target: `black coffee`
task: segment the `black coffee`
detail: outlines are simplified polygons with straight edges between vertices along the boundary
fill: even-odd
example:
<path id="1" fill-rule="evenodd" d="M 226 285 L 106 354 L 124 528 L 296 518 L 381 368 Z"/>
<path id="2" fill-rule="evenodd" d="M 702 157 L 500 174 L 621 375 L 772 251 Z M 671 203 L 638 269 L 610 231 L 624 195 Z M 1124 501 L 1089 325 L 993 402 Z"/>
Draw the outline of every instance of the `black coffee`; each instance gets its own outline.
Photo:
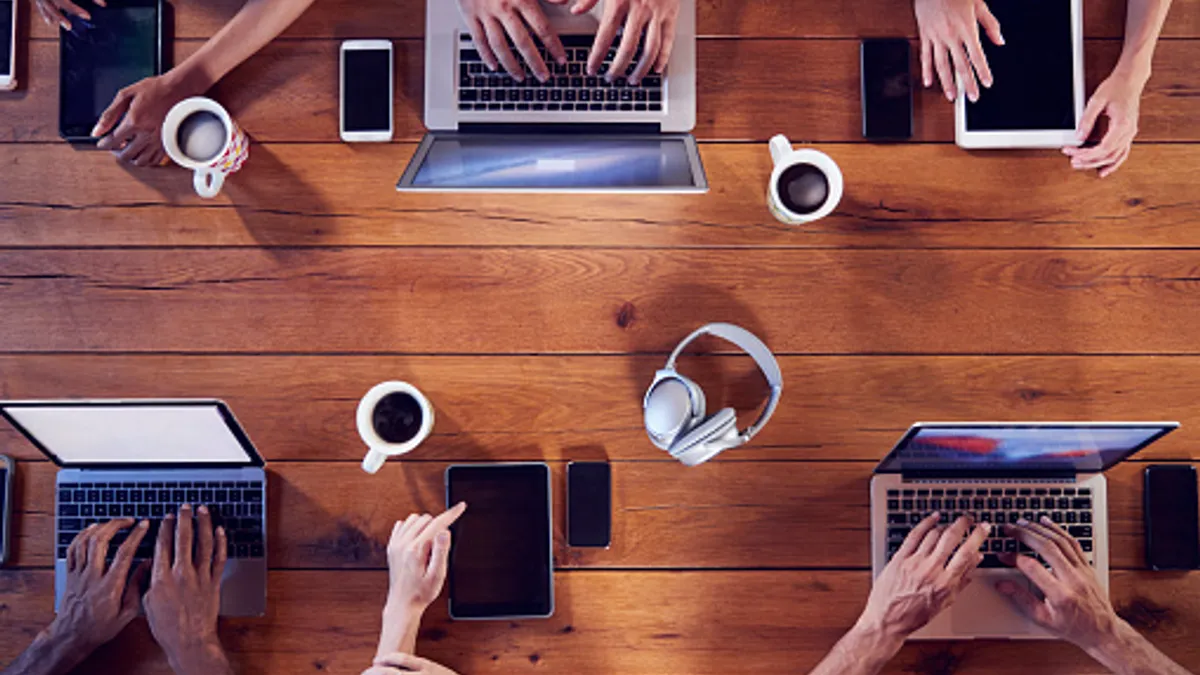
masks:
<path id="1" fill-rule="evenodd" d="M 829 183 L 824 173 L 818 168 L 810 164 L 800 163 L 788 167 L 781 173 L 778 183 L 778 191 L 781 203 L 787 209 L 798 214 L 809 214 L 817 211 L 824 206 L 829 196 Z"/>
<path id="2" fill-rule="evenodd" d="M 423 411 L 418 401 L 412 396 L 406 393 L 395 392 L 386 395 L 376 404 L 372 413 L 372 423 L 376 434 L 386 442 L 395 444 L 404 443 L 415 437 L 420 430 L 423 420 Z"/>

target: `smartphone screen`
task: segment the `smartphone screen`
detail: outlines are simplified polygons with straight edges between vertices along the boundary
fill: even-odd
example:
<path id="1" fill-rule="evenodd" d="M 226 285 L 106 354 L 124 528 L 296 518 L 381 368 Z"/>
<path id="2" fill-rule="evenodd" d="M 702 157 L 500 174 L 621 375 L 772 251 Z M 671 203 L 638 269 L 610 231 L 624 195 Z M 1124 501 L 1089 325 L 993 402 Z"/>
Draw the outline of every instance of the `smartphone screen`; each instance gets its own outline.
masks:
<path id="1" fill-rule="evenodd" d="M 912 106 L 910 72 L 910 45 L 904 38 L 863 40 L 861 49 L 863 136 L 868 139 L 906 139 L 912 137 Z"/>
<path id="2" fill-rule="evenodd" d="M 1197 484 L 1196 470 L 1190 466 L 1152 466 L 1146 469 L 1145 480 L 1146 553 L 1148 566 L 1155 570 L 1176 569 L 1194 569 L 1200 566 L 1200 523 L 1198 519 Z"/>
<path id="3" fill-rule="evenodd" d="M 611 538 L 611 472 L 609 463 L 599 462 L 573 462 L 568 465 L 567 524 L 569 545 L 573 547 L 609 547 Z"/>
<path id="4" fill-rule="evenodd" d="M 0 77 L 9 77 L 13 75 L 13 65 L 12 61 L 14 33 L 14 18 L 15 0 L 0 0 Z"/>
<path id="5" fill-rule="evenodd" d="M 510 464 L 506 465 L 461 465 L 447 469 L 447 503 L 467 502 L 467 510 L 452 527 L 452 544 L 448 575 L 450 616 L 457 619 L 545 617 L 553 612 L 551 525 L 549 468 L 543 464 Z"/>
<path id="6" fill-rule="evenodd" d="M 9 484 L 8 466 L 0 462 L 0 509 L 2 509 L 2 513 L 0 513 L 0 564 L 8 560 L 8 534 L 9 522 L 11 515 L 10 495 L 8 494 Z"/>
<path id="7" fill-rule="evenodd" d="M 343 54 L 344 61 L 343 82 L 343 132 L 389 132 L 391 128 L 391 67 L 392 55 L 390 50 L 380 49 L 344 49 Z"/>

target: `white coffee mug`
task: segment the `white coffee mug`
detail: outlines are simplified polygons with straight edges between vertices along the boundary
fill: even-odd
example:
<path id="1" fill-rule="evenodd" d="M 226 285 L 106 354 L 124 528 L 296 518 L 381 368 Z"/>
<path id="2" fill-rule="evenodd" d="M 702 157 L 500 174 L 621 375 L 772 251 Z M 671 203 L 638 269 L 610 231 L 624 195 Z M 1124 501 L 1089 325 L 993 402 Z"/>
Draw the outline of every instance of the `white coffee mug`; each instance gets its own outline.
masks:
<path id="1" fill-rule="evenodd" d="M 399 381 L 389 381 L 377 385 L 370 389 L 360 402 L 357 409 L 356 419 L 359 435 L 369 448 L 362 463 L 363 470 L 371 474 L 376 473 L 388 458 L 406 454 L 422 443 L 431 433 L 434 422 L 434 410 L 427 398 L 413 385 Z M 422 419 L 418 431 L 408 440 L 398 443 L 390 442 L 380 436 L 374 425 L 373 416 L 377 406 L 386 396 L 397 393 L 408 395 L 417 402 L 421 410 Z"/>
<path id="2" fill-rule="evenodd" d="M 776 135 L 769 141 L 769 149 L 774 165 L 768 188 L 768 206 L 774 216 L 782 222 L 789 224 L 803 224 L 818 220 L 832 213 L 839 203 L 843 193 L 843 176 L 836 162 L 823 152 L 813 149 L 795 149 L 784 135 Z M 788 207 L 780 195 L 780 180 L 786 170 L 798 164 L 805 164 L 815 167 L 824 176 L 826 189 L 824 199 L 819 207 L 809 212 L 798 212 Z"/>
<path id="3" fill-rule="evenodd" d="M 205 198 L 215 197 L 219 192 L 227 175 L 239 170 L 248 156 L 248 140 L 244 132 L 218 102 L 205 97 L 192 97 L 179 102 L 168 112 L 162 127 L 162 141 L 167 154 L 180 166 L 194 171 L 194 187 L 198 195 Z"/>

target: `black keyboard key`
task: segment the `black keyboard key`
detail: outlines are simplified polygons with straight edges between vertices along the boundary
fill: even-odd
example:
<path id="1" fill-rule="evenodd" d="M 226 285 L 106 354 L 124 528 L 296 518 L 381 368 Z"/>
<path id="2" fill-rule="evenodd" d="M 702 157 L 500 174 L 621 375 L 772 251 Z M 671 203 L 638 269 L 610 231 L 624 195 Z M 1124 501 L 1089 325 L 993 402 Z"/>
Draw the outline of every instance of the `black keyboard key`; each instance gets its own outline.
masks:
<path id="1" fill-rule="evenodd" d="M 200 494 L 199 490 L 195 489 L 187 489 L 186 492 L 186 502 L 190 504 L 194 504 L 198 503 L 200 498 Z"/>
<path id="2" fill-rule="evenodd" d="M 76 532 L 64 532 L 60 531 L 58 537 L 59 537 L 58 541 L 59 545 L 68 546 L 72 542 L 75 537 Z"/>
<path id="3" fill-rule="evenodd" d="M 960 493 L 961 496 L 966 496 L 968 497 L 973 495 L 974 493 L 972 489 L 962 489 Z"/>
<path id="4" fill-rule="evenodd" d="M 1010 512 L 1008 515 L 1008 523 L 1015 525 L 1018 521 L 1020 519 L 1020 515 L 1016 512 Z"/>
<path id="5" fill-rule="evenodd" d="M 1088 488 L 1079 488 L 1077 494 L 1080 496 L 1088 496 L 1091 494 L 1091 490 Z"/>
<path id="6" fill-rule="evenodd" d="M 1049 491 L 1050 495 L 1055 496 L 1059 496 L 1063 493 L 1061 488 L 1051 488 Z"/>
<path id="7" fill-rule="evenodd" d="M 1074 524 L 1078 522 L 1078 513 L 1074 511 L 1070 511 L 1065 514 L 1065 519 L 1066 523 L 1070 524 Z"/>
<path id="8" fill-rule="evenodd" d="M 998 539 L 992 539 L 990 542 L 990 551 L 994 553 L 998 553 L 1003 552 L 1004 548 L 1004 542 Z"/>
<path id="9" fill-rule="evenodd" d="M 1066 488 L 1063 490 L 1063 494 L 1067 496 L 1072 496 L 1076 494 L 1076 489 L 1074 488 Z"/>
<path id="10" fill-rule="evenodd" d="M 904 489 L 902 492 L 903 496 L 908 497 L 914 497 L 915 495 L 915 490 L 911 489 Z"/>
<path id="11" fill-rule="evenodd" d="M 249 544 L 237 544 L 236 549 L 235 558 L 248 558 L 250 554 L 249 551 Z"/>
<path id="12" fill-rule="evenodd" d="M 1070 535 L 1077 538 L 1092 538 L 1092 526 L 1080 525 L 1075 526 L 1070 526 L 1067 528 Z"/>
<path id="13" fill-rule="evenodd" d="M 1014 499 L 1006 497 L 1001 500 L 1001 508 L 1008 510 L 1014 509 Z"/>
<path id="14" fill-rule="evenodd" d="M 919 523 L 923 518 L 920 514 L 915 513 L 911 513 L 909 516 L 909 524 L 915 525 Z"/>
<path id="15" fill-rule="evenodd" d="M 895 511 L 899 509 L 899 500 L 893 499 L 889 499 L 887 502 L 887 508 L 891 511 Z"/>
<path id="16" fill-rule="evenodd" d="M 262 514 L 262 505 L 260 501 L 256 503 L 252 503 L 249 507 L 250 515 L 261 518 Z"/>
<path id="17" fill-rule="evenodd" d="M 1006 488 L 1003 493 L 1007 496 L 1014 496 L 1017 494 L 1017 490 L 1014 488 Z"/>
<path id="18" fill-rule="evenodd" d="M 1093 548 L 1092 540 L 1088 539 L 1080 539 L 1079 542 L 1081 547 L 1084 552 L 1092 552 Z"/>
<path id="19" fill-rule="evenodd" d="M 950 524 L 950 514 L 947 512 L 939 512 L 939 524 L 946 525 Z"/>
<path id="20" fill-rule="evenodd" d="M 1013 539 L 1006 539 L 1004 542 L 1004 552 L 1009 553 L 1017 553 L 1018 547 L 1018 542 Z"/>
<path id="21" fill-rule="evenodd" d="M 82 523 L 79 519 L 73 518 L 67 518 L 63 519 L 60 519 L 58 525 L 60 531 L 65 532 L 76 532 L 82 530 Z"/>
<path id="22" fill-rule="evenodd" d="M 107 517 L 110 509 L 110 505 L 101 503 L 93 506 L 94 511 L 94 515 L 99 518 Z M 116 505 L 112 505 L 114 509 Z"/>
<path id="23" fill-rule="evenodd" d="M 122 504 L 126 502 L 130 501 L 129 495 L 129 491 L 125 489 L 117 489 L 115 495 L 115 501 Z"/>
<path id="24" fill-rule="evenodd" d="M 61 490 L 60 488 L 58 495 L 58 500 L 60 504 L 72 502 L 72 490 Z"/>
<path id="25" fill-rule="evenodd" d="M 200 503 L 206 504 L 211 503 L 214 499 L 214 490 L 210 489 L 201 489 L 200 492 Z"/>
<path id="26" fill-rule="evenodd" d="M 994 510 L 1000 508 L 1000 500 L 995 498 L 989 498 L 987 501 L 987 508 Z"/>
<path id="27" fill-rule="evenodd" d="M 1048 491 L 1044 488 L 1038 488 L 1034 490 L 1035 495 L 1036 495 L 1043 496 L 1041 495 L 1046 495 Z"/>
<path id="28" fill-rule="evenodd" d="M 186 491 L 181 489 L 173 489 L 171 492 L 171 498 L 170 502 L 176 505 L 182 505 L 186 500 Z"/>
<path id="29" fill-rule="evenodd" d="M 1078 497 L 1071 500 L 1071 508 L 1078 510 L 1092 509 L 1092 503 L 1090 498 L 1078 498 Z"/>
<path id="30" fill-rule="evenodd" d="M 958 490 L 956 489 L 947 489 L 945 492 L 945 496 L 950 497 L 957 497 L 958 495 Z"/>
<path id="31" fill-rule="evenodd" d="M 161 504 L 167 504 L 171 503 L 172 499 L 171 498 L 172 494 L 170 490 L 164 489 L 160 489 L 157 494 L 157 501 Z"/>
<path id="32" fill-rule="evenodd" d="M 928 512 L 931 508 L 929 504 L 929 500 L 925 499 L 917 499 L 915 502 L 915 506 L 916 510 L 923 512 Z"/>
<path id="33" fill-rule="evenodd" d="M 887 522 L 890 524 L 904 525 L 908 523 L 908 518 L 906 514 L 902 513 L 889 513 L 887 516 Z"/>
<path id="34" fill-rule="evenodd" d="M 1071 508 L 1071 499 L 1064 497 L 1057 499 L 1057 508 L 1061 510 L 1065 510 Z"/>
<path id="35" fill-rule="evenodd" d="M 1059 511 L 1055 511 L 1051 514 L 1051 518 L 1054 523 L 1059 524 L 1063 523 L 1064 519 L 1064 514 Z"/>
<path id="36" fill-rule="evenodd" d="M 482 59 L 478 51 L 471 49 L 462 49 L 460 52 L 460 62 L 470 63 L 475 62 L 482 63 Z"/>
<path id="37" fill-rule="evenodd" d="M 72 489 L 72 501 L 76 502 L 80 502 L 85 501 L 86 497 L 86 491 L 81 489 Z"/>
<path id="38" fill-rule="evenodd" d="M 99 501 L 100 491 L 95 489 L 87 490 L 87 501 L 91 502 L 95 502 Z"/>
<path id="39" fill-rule="evenodd" d="M 1019 494 L 1022 496 L 1028 496 L 1032 494 L 1033 493 L 1032 489 L 1028 488 L 1023 488 L 1019 490 Z"/>
<path id="40" fill-rule="evenodd" d="M 911 511 L 914 507 L 914 500 L 906 499 L 901 501 L 901 508 L 906 511 Z"/>
<path id="41" fill-rule="evenodd" d="M 1042 499 L 1039 497 L 1034 497 L 1029 500 L 1029 508 L 1036 510 L 1042 508 Z"/>
<path id="42" fill-rule="evenodd" d="M 146 518 L 150 517 L 150 506 L 144 503 L 136 505 L 136 517 L 141 518 Z"/>
<path id="43" fill-rule="evenodd" d="M 80 506 L 79 516 L 92 517 L 93 515 L 93 505 L 89 504 L 84 504 Z"/>
<path id="44" fill-rule="evenodd" d="M 1003 490 L 999 488 L 994 488 L 990 490 L 990 495 L 993 496 L 1001 496 L 1003 492 Z"/>
<path id="45" fill-rule="evenodd" d="M 961 510 L 969 510 L 971 507 L 971 500 L 966 498 L 959 498 L 957 504 L 957 508 Z"/>
<path id="46" fill-rule="evenodd" d="M 164 505 L 160 504 L 155 504 L 150 507 L 150 517 L 157 519 L 165 518 L 165 509 Z"/>
<path id="47" fill-rule="evenodd" d="M 80 507 L 76 504 L 60 504 L 59 509 L 59 516 L 78 516 L 80 512 Z"/>
<path id="48" fill-rule="evenodd" d="M 989 553 L 983 556 L 983 559 L 979 566 L 981 568 L 1004 568 L 1009 567 L 1001 562 L 999 556 Z"/>
<path id="49" fill-rule="evenodd" d="M 1086 524 L 1092 522 L 1092 513 L 1089 511 L 1084 511 L 1079 514 L 1079 522 Z"/>
<path id="50" fill-rule="evenodd" d="M 899 490 L 893 489 L 888 489 L 886 495 L 887 493 L 887 497 L 891 498 L 895 497 L 899 497 Z"/>
<path id="51" fill-rule="evenodd" d="M 992 522 L 992 513 L 986 511 L 979 514 L 979 519 L 981 522 L 990 523 Z"/>
<path id="52" fill-rule="evenodd" d="M 1028 511 L 1022 512 L 1021 517 L 1025 520 L 1029 522 L 1033 522 L 1036 516 L 1033 512 Z"/>
<path id="53" fill-rule="evenodd" d="M 264 546 L 260 543 L 254 543 L 250 545 L 250 550 L 249 554 L 251 558 L 260 558 L 264 556 Z"/>
<path id="54" fill-rule="evenodd" d="M 986 507 L 986 503 L 985 499 L 979 498 L 975 498 L 973 501 L 973 508 L 976 510 L 981 510 Z"/>
<path id="55" fill-rule="evenodd" d="M 938 498 L 933 498 L 929 500 L 929 508 L 932 510 L 941 510 L 943 507 L 942 499 Z"/>
<path id="56" fill-rule="evenodd" d="M 135 516 L 135 506 L 129 503 L 121 505 L 121 512 L 122 517 L 127 517 L 131 518 Z M 110 517 L 115 516 L 110 508 Z"/>
<path id="57" fill-rule="evenodd" d="M 929 495 L 929 490 L 927 489 L 918 489 L 916 495 L 917 493 L 917 497 L 928 497 Z"/>

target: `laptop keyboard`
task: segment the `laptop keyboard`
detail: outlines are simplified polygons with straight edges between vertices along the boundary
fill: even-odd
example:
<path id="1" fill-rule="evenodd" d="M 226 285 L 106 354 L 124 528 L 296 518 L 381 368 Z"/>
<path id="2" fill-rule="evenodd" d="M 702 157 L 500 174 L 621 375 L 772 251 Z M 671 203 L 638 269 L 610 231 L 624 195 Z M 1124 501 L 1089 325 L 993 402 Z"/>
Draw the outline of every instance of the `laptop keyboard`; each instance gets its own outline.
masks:
<path id="1" fill-rule="evenodd" d="M 501 70 L 494 72 L 488 70 L 469 35 L 462 35 L 460 41 L 458 103 L 460 111 L 621 112 L 659 112 L 663 110 L 664 90 L 662 77 L 651 72 L 636 86 L 630 86 L 625 78 L 635 70 L 641 58 L 641 46 L 625 73 L 610 83 L 604 78 L 616 53 L 615 46 L 609 50 L 597 76 L 587 75 L 587 60 L 594 37 L 586 35 L 565 35 L 560 37 L 567 56 L 566 65 L 559 65 L 545 48 L 539 44 L 539 51 L 550 72 L 550 77 L 543 84 L 531 75 L 519 82 Z"/>
<path id="2" fill-rule="evenodd" d="M 77 534 L 90 525 L 124 517 L 150 520 L 150 529 L 139 546 L 135 558 L 151 559 L 160 524 L 167 514 L 176 513 L 180 504 L 188 503 L 195 508 L 202 504 L 207 505 L 215 525 L 223 526 L 227 533 L 228 558 L 264 558 L 263 504 L 264 486 L 262 481 L 180 481 L 176 482 L 101 482 L 59 483 L 57 511 L 58 538 L 56 549 L 58 559 L 65 559 L 68 546 Z M 128 534 L 128 530 L 116 534 L 109 552 L 110 559 Z"/>
<path id="3" fill-rule="evenodd" d="M 933 511 L 941 512 L 941 525 L 948 525 L 964 514 L 973 516 L 977 522 L 987 522 L 995 525 L 1014 524 L 1022 518 L 1035 523 L 1044 515 L 1063 527 L 1078 541 L 1093 566 L 1093 502 L 1090 488 L 979 487 L 951 489 L 895 489 L 887 491 L 887 559 L 891 559 L 913 527 Z M 1027 553 L 1046 563 L 1026 545 L 1006 535 L 1003 527 L 993 527 L 991 534 L 980 548 L 985 555 L 980 567 L 1008 567 L 999 560 L 1000 553 Z"/>

